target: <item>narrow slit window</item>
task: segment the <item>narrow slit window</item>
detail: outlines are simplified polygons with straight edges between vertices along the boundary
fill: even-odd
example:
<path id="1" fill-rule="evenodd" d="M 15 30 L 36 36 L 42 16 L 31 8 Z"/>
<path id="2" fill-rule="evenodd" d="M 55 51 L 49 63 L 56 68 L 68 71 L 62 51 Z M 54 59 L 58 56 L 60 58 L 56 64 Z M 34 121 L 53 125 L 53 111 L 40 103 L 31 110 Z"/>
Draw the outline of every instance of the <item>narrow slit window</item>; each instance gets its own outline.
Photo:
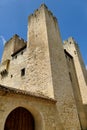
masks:
<path id="1" fill-rule="evenodd" d="M 25 74 L 25 68 L 21 69 L 21 76 L 24 76 Z"/>
<path id="2" fill-rule="evenodd" d="M 72 77 L 70 72 L 69 71 L 69 76 L 72 83 Z"/>

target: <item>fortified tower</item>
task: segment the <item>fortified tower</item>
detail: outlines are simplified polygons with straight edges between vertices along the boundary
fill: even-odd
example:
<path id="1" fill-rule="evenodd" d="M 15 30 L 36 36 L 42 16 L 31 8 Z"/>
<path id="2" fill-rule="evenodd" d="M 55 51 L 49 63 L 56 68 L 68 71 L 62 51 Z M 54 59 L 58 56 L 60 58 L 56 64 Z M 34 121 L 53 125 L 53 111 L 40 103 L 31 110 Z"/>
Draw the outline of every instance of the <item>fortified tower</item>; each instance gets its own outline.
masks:
<path id="1" fill-rule="evenodd" d="M 20 37 L 16 34 L 12 37 L 14 38 L 12 38 L 8 41 L 6 43 L 4 47 L 4 50 L 2 58 L 2 63 L 6 61 L 7 59 L 9 60 L 13 59 L 11 58 L 12 54 L 16 53 L 16 52 L 25 46 L 26 46 L 26 42 L 21 38 L 20 40 Z"/>
<path id="2" fill-rule="evenodd" d="M 86 102 L 87 98 L 85 94 L 80 91 L 82 91 L 82 88 L 85 93 L 86 94 L 86 87 L 85 87 L 83 83 L 83 85 L 79 84 L 82 82 L 78 81 L 84 79 L 82 78 L 86 79 L 85 75 L 81 75 L 82 73 L 82 68 L 84 71 L 86 75 L 86 72 L 84 64 L 82 59 L 81 56 L 78 45 L 77 44 L 73 38 L 71 37 L 66 41 L 64 41 L 64 47 L 65 55 L 67 63 L 69 74 L 69 75 L 71 82 L 72 86 L 75 99 L 78 112 L 79 119 L 80 121 L 81 127 L 83 130 L 87 128 L 87 116 L 86 107 L 83 101 L 83 98 L 85 96 L 85 98 L 84 98 Z M 79 66 L 81 67 L 79 70 Z M 78 79 L 78 75 L 80 76 Z M 83 95 L 82 97 L 82 93 Z"/>
<path id="3" fill-rule="evenodd" d="M 78 81 L 79 87 L 81 93 L 82 101 L 84 104 L 87 104 L 87 74 L 85 66 L 80 52 L 78 45 L 72 37 L 71 36 L 68 40 L 64 41 L 64 49 L 68 51 L 67 52 L 71 55 L 72 55 L 74 63 L 76 73 Z"/>
<path id="4" fill-rule="evenodd" d="M 11 106 L 14 106 L 20 104 L 26 106 L 36 118 L 36 116 L 38 117 L 34 120 L 36 121 L 36 125 L 34 130 L 81 130 L 81 124 L 79 118 L 77 106 L 75 99 L 75 96 L 73 91 L 72 82 L 71 82 L 69 70 L 65 56 L 64 49 L 63 47 L 59 29 L 56 17 L 50 12 L 46 6 L 46 5 L 42 4 L 39 9 L 35 11 L 32 15 L 29 16 L 28 20 L 28 24 L 27 43 L 22 40 L 18 37 L 16 39 L 20 39 L 18 40 L 14 40 L 15 38 L 15 35 L 10 42 L 6 43 L 0 68 L 0 84 L 6 86 L 8 86 L 8 89 L 5 89 L 9 96 L 9 91 L 6 90 L 14 90 L 19 94 L 18 100 L 15 95 L 14 93 L 12 99 L 8 96 L 7 100 L 10 99 L 10 100 L 16 102 Z M 29 100 L 25 97 L 21 99 L 20 93 L 22 92 L 22 94 L 30 94 Z M 30 98 L 32 94 L 34 98 Z M 38 114 L 39 112 L 41 116 L 37 116 Z M 78 87 L 77 80 L 75 85 L 77 85 Z M 6 55 L 6 52 L 8 52 L 8 55 Z M 6 60 L 9 60 L 8 64 Z M 9 47 L 11 48 L 9 52 Z M 0 99 L 4 100 L 2 97 Z M 22 100 L 24 101 L 22 104 Z M 42 126 L 41 128 L 41 124 L 43 124 Z M 6 63 L 4 66 L 5 61 Z M 40 121 L 41 123 L 38 122 Z"/>
<path id="5" fill-rule="evenodd" d="M 80 125 L 79 123 L 77 110 L 73 93 L 72 87 L 69 76 L 67 65 L 66 61 L 63 47 L 59 29 L 58 26 L 57 20 L 53 15 L 48 9 L 45 5 L 43 5 L 38 9 L 40 10 L 36 10 L 33 14 L 29 16 L 28 33 L 28 41 L 27 50 L 29 50 L 29 55 L 32 54 L 34 59 L 33 62 L 29 67 L 35 67 L 35 68 L 32 73 L 32 75 L 34 76 L 30 76 L 31 80 L 32 81 L 32 77 L 33 77 L 34 81 L 29 83 L 35 83 L 32 87 L 35 85 L 36 88 L 40 88 L 38 90 L 42 92 L 42 94 L 46 95 L 57 100 L 57 107 L 59 112 L 60 118 L 63 124 L 65 130 L 66 129 L 80 129 Z M 72 115 L 71 113 L 72 110 Z M 72 117 L 73 114 L 73 119 Z M 67 117 L 67 121 L 66 119 Z"/>

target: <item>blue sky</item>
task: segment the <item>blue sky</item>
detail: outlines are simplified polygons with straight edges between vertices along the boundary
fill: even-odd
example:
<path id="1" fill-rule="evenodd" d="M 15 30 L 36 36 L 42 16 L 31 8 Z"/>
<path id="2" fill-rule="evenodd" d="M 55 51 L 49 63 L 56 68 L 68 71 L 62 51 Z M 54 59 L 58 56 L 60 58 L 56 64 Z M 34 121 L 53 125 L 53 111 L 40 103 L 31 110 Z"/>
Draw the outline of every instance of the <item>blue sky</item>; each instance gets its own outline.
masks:
<path id="1" fill-rule="evenodd" d="M 48 7 L 54 14 L 57 17 L 61 34 L 62 40 L 62 41 L 66 39 L 71 36 L 76 40 L 80 48 L 85 64 L 86 66 L 87 64 L 87 0 L 36 0 L 0 0 L 0 60 L 1 58 L 2 53 L 3 49 L 3 46 L 7 40 L 8 41 L 14 34 L 18 34 L 18 35 L 26 40 L 27 38 L 27 28 L 28 18 L 29 14 L 33 13 L 33 11 L 39 7 L 42 3 L 45 3 Z"/>

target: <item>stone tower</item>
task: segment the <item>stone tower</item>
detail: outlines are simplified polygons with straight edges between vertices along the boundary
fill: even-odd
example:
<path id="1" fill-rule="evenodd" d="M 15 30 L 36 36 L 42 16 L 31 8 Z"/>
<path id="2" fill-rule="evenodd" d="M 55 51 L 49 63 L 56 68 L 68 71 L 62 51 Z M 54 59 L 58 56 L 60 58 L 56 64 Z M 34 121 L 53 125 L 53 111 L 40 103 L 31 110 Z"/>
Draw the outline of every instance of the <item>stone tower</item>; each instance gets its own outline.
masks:
<path id="1" fill-rule="evenodd" d="M 80 129 L 78 119 L 78 115 L 77 113 L 75 101 L 69 76 L 68 70 L 65 57 L 64 51 L 61 38 L 60 33 L 58 26 L 57 20 L 53 15 L 47 8 L 45 5 L 42 5 L 39 10 L 36 10 L 34 14 L 30 16 L 29 16 L 28 35 L 28 43 L 27 48 L 32 55 L 31 50 L 33 53 L 35 58 L 33 64 L 36 68 L 33 72 L 33 76 L 36 72 L 38 76 L 34 77 L 34 76 L 32 77 L 35 78 L 36 83 L 36 87 L 38 83 L 39 91 L 42 91 L 43 94 L 55 99 L 59 102 L 57 102 L 57 106 L 60 116 L 60 118 L 64 126 L 64 129 L 70 129 L 72 126 L 72 129 Z M 72 118 L 72 115 L 73 115 L 74 118 Z M 73 114 L 71 114 L 71 110 L 72 112 Z M 66 120 L 67 117 L 67 122 Z"/>
<path id="2" fill-rule="evenodd" d="M 64 41 L 64 49 L 67 63 L 68 67 L 69 74 L 72 85 L 74 95 L 75 99 L 78 112 L 78 114 L 82 130 L 83 129 L 87 129 L 87 116 L 86 116 L 87 114 L 85 105 L 86 103 L 87 98 L 86 95 L 86 89 L 87 89 L 85 85 L 86 85 L 86 72 L 84 64 L 82 59 L 81 54 L 79 50 L 79 48 L 77 44 L 73 38 L 71 37 L 69 38 L 67 39 L 69 40 Z"/>
<path id="3" fill-rule="evenodd" d="M 79 87 L 81 94 L 83 103 L 86 104 L 87 102 L 87 97 L 86 99 L 87 95 L 86 97 L 87 93 L 87 74 L 85 66 L 80 52 L 78 45 L 72 37 L 71 36 L 68 40 L 64 41 L 64 49 L 66 49 L 68 53 L 72 55 L 73 57 L 73 59 L 74 63 L 77 76 Z"/>
<path id="4" fill-rule="evenodd" d="M 69 70 L 65 56 L 64 48 L 63 47 L 59 29 L 56 17 L 50 12 L 46 6 L 46 5 L 42 4 L 39 9 L 36 10 L 33 14 L 29 16 L 28 20 L 28 24 L 27 43 L 25 42 L 17 36 L 14 36 L 6 43 L 2 59 L 2 62 L 0 68 L 0 76 L 1 92 L 2 94 L 3 87 L 5 92 L 7 97 L 5 101 L 5 98 L 3 93 L 1 97 L 1 98 L 6 104 L 7 105 L 2 104 L 2 108 L 5 109 L 8 104 L 9 106 L 8 98 L 11 102 L 10 108 L 6 109 L 7 110 L 4 114 L 4 116 L 1 112 L 1 115 L 3 115 L 2 123 L 5 117 L 5 113 L 8 115 L 8 111 L 10 111 L 14 108 L 21 105 L 22 106 L 26 107 L 32 114 L 35 118 L 36 127 L 35 130 L 81 130 L 81 124 L 79 118 L 78 111 L 78 107 L 76 102 L 76 98 L 73 91 L 72 82 L 71 82 Z M 10 93 L 9 95 L 9 90 L 12 94 L 13 96 L 12 98 Z M 6 56 L 6 52 L 10 52 L 9 53 Z M 72 57 L 69 53 L 69 55 L 72 59 Z M 77 79 L 75 85 L 77 85 Z M 10 51 L 9 51 L 9 47 L 11 48 Z M 14 102 L 14 104 L 11 103 Z M 73 62 L 72 65 L 73 67 Z"/>

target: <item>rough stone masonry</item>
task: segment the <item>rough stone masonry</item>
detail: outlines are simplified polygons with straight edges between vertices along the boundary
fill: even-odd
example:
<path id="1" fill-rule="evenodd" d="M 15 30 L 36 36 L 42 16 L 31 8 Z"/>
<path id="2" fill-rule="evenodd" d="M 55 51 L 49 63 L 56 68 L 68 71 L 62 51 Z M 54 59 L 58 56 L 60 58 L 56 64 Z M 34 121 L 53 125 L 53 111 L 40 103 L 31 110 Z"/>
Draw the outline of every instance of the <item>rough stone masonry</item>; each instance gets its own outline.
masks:
<path id="1" fill-rule="evenodd" d="M 87 89 L 87 72 L 77 44 L 75 40 L 71 37 L 62 44 L 62 42 L 58 25 L 57 19 L 47 7 L 45 4 L 42 4 L 39 9 L 35 10 L 33 14 L 28 17 L 28 24 L 27 41 L 25 41 L 16 34 L 12 38 L 6 42 L 3 53 L 2 60 L 0 64 L 0 130 L 32 130 L 87 130 Z"/>

